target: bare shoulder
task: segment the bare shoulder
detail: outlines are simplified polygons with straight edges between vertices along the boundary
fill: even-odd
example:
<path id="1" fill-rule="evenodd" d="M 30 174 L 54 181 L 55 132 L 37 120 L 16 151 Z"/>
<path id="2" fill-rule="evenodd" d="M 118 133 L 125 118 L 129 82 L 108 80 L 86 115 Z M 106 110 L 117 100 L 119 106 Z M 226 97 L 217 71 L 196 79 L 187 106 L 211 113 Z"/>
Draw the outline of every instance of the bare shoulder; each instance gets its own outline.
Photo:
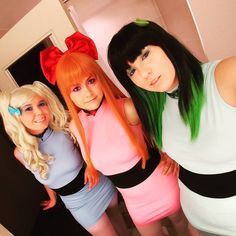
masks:
<path id="1" fill-rule="evenodd" d="M 231 56 L 233 57 L 226 58 L 221 61 L 217 66 L 216 70 L 219 75 L 227 76 L 228 75 L 235 75 L 236 71 L 236 56 Z"/>
<path id="2" fill-rule="evenodd" d="M 140 121 L 136 110 L 134 105 L 131 99 L 129 98 L 128 97 L 125 101 L 124 106 L 125 115 L 129 123 L 129 124 L 133 125 L 137 125 Z"/>
<path id="3" fill-rule="evenodd" d="M 236 106 L 236 60 L 236 56 L 235 56 L 224 59 L 217 66 L 215 72 L 215 78 L 217 87 L 220 94 L 224 101 L 230 105 L 235 106 Z"/>
<path id="4" fill-rule="evenodd" d="M 68 125 L 69 129 L 71 129 L 75 124 L 74 120 L 71 120 Z"/>
<path id="5" fill-rule="evenodd" d="M 72 119 L 69 123 L 68 128 L 69 126 L 69 131 L 72 133 L 74 133 L 76 129 L 76 125 L 74 120 Z"/>
<path id="6" fill-rule="evenodd" d="M 14 155 L 16 159 L 24 165 L 22 158 L 22 154 L 17 147 L 14 149 Z"/>

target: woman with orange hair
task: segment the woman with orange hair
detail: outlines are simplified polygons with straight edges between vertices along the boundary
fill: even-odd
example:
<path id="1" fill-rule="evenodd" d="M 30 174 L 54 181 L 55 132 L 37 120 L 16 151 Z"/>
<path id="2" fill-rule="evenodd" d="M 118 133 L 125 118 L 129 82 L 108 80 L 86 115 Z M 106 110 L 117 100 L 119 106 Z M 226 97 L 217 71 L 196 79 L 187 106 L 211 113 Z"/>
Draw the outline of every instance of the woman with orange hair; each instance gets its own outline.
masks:
<path id="1" fill-rule="evenodd" d="M 70 128 L 80 144 L 83 155 L 91 172 L 95 173 L 97 170 L 108 176 L 123 196 L 125 202 L 130 215 L 134 223 L 141 234 L 146 236 L 153 235 L 163 236 L 160 220 L 167 217 L 172 221 L 178 234 L 182 236 L 189 235 L 187 229 L 187 221 L 181 210 L 179 200 L 179 190 L 176 176 L 173 173 L 168 175 L 163 174 L 163 166 L 160 162 L 160 155 L 158 151 L 151 147 L 147 148 L 143 137 L 142 130 L 136 111 L 131 100 L 127 98 L 111 81 L 96 62 L 97 56 L 96 47 L 91 39 L 77 32 L 66 39 L 66 43 L 69 48 L 64 54 L 55 47 L 51 47 L 41 52 L 41 65 L 44 73 L 47 79 L 58 86 L 66 102 L 72 117 Z M 175 168 L 173 172 L 177 172 Z"/>
<path id="2" fill-rule="evenodd" d="M 117 203 L 117 191 L 109 179 L 102 175 L 99 175 L 101 181 L 97 182 L 97 178 L 91 178 L 87 175 L 86 166 L 81 156 L 80 149 L 68 129 L 68 114 L 54 93 L 45 85 L 36 80 L 33 84 L 28 84 L 17 88 L 10 92 L 0 92 L 0 113 L 3 119 L 5 129 L 7 133 L 16 146 L 14 153 L 15 158 L 23 164 L 45 188 L 48 194 L 49 199 L 42 202 L 43 210 L 51 209 L 56 203 L 56 196 L 59 196 L 76 221 L 82 225 L 92 236 L 102 236 L 106 235 L 113 236 L 121 235 L 127 236 L 128 232 L 126 228 L 121 214 L 118 210 Z"/>

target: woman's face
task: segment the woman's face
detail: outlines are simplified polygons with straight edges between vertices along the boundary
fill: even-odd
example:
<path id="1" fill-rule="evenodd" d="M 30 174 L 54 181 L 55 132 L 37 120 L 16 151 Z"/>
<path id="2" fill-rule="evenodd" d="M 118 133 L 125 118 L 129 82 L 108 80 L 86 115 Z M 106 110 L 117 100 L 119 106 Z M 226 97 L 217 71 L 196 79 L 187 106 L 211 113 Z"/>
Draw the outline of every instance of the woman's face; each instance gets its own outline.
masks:
<path id="1" fill-rule="evenodd" d="M 81 109 L 89 111 L 96 110 L 100 105 L 102 101 L 103 97 L 103 92 L 100 83 L 98 79 L 92 76 L 91 77 L 87 77 L 83 79 L 81 83 L 75 85 L 70 88 L 70 97 L 74 104 Z"/>
<path id="2" fill-rule="evenodd" d="M 127 74 L 130 79 L 138 86 L 144 89 L 149 91 L 162 92 L 170 92 L 178 85 L 178 81 L 176 77 L 175 69 L 172 63 L 163 50 L 158 46 L 147 45 L 142 51 L 140 55 L 136 59 L 133 63 L 128 62 L 129 67 L 127 70 Z"/>
<path id="3" fill-rule="evenodd" d="M 21 112 L 20 119 L 23 124 L 28 132 L 33 135 L 37 134 L 41 134 L 48 127 L 51 117 L 51 113 L 46 100 L 42 97 L 38 95 L 35 95 L 32 99 L 24 104 L 20 107 Z"/>

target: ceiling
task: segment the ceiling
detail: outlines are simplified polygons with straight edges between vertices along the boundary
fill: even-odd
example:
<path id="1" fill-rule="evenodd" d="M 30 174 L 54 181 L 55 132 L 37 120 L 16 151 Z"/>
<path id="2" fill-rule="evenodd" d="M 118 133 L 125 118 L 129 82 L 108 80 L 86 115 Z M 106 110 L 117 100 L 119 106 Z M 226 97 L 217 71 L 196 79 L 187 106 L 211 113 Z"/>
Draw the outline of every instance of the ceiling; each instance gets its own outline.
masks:
<path id="1" fill-rule="evenodd" d="M 26 14 L 36 5 L 42 0 L 0 0 L 0 38 L 10 29 Z"/>

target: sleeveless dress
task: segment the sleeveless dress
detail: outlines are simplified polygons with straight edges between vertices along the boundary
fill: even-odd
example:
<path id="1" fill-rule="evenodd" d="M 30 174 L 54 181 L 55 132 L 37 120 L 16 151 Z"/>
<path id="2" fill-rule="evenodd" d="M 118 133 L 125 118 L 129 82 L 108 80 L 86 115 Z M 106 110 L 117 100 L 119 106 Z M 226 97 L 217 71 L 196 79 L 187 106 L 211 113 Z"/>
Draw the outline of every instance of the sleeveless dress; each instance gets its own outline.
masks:
<path id="1" fill-rule="evenodd" d="M 124 172 L 130 169 L 137 164 L 140 158 L 130 141 L 125 131 L 111 111 L 105 99 L 97 112 L 95 116 L 89 115 L 83 111 L 78 114 L 84 128 L 85 133 L 92 161 L 96 169 L 103 173 L 105 175 L 112 175 Z M 159 164 L 147 179 L 137 185 L 129 188 L 117 188 L 122 195 L 130 215 L 135 224 L 141 226 L 165 217 L 177 211 L 180 207 L 179 198 L 179 190 L 177 178 L 172 175 L 168 176 L 164 176 L 160 173 L 162 169 Z M 71 130 L 77 138 L 79 143 L 81 143 L 81 139 L 73 121 L 72 121 L 70 125 Z M 140 124 L 132 127 L 138 137 L 142 138 L 142 132 Z M 124 99 L 119 99 L 117 102 L 121 109 L 122 114 L 124 115 Z M 83 148 L 81 148 L 82 154 L 83 152 Z"/>
<path id="2" fill-rule="evenodd" d="M 54 158 L 49 166 L 48 178 L 45 180 L 41 178 L 38 172 L 30 170 L 38 181 L 44 185 L 46 185 L 50 188 L 55 189 L 60 188 L 71 182 L 78 174 L 83 165 L 83 160 L 81 156 L 80 151 L 73 143 L 69 135 L 62 131 L 53 131 L 52 129 L 48 128 L 43 137 L 39 138 L 39 149 L 41 153 L 50 155 Z M 100 174 L 100 181 L 96 186 L 89 191 L 87 184 L 79 191 L 70 195 L 60 196 L 66 207 L 70 211 L 73 216 L 84 228 L 88 228 L 94 226 L 105 211 L 110 203 L 116 190 L 110 180 L 104 176 Z M 22 158 L 27 169 L 29 169 L 23 158 Z"/>
<path id="3" fill-rule="evenodd" d="M 204 84 L 206 99 L 201 115 L 200 126 L 200 131 L 196 140 L 190 142 L 190 130 L 184 124 L 179 114 L 178 105 L 178 100 L 168 97 L 163 115 L 163 150 L 186 169 L 192 172 L 200 174 L 209 175 L 219 174 L 236 170 L 236 144 L 235 140 L 236 128 L 236 108 L 229 105 L 224 102 L 219 93 L 216 86 L 214 74 L 215 68 L 219 61 L 203 64 L 202 68 L 205 79 Z M 230 236 L 236 236 L 236 195 L 220 198 L 203 196 L 196 192 L 192 191 L 180 181 L 180 188 L 181 204 L 184 212 L 189 221 L 198 229 L 211 233 Z M 235 183 L 236 179 L 231 179 L 232 183 L 226 181 L 225 185 L 229 185 L 229 188 L 236 188 Z M 197 185 L 201 185 L 208 189 L 205 181 Z"/>

